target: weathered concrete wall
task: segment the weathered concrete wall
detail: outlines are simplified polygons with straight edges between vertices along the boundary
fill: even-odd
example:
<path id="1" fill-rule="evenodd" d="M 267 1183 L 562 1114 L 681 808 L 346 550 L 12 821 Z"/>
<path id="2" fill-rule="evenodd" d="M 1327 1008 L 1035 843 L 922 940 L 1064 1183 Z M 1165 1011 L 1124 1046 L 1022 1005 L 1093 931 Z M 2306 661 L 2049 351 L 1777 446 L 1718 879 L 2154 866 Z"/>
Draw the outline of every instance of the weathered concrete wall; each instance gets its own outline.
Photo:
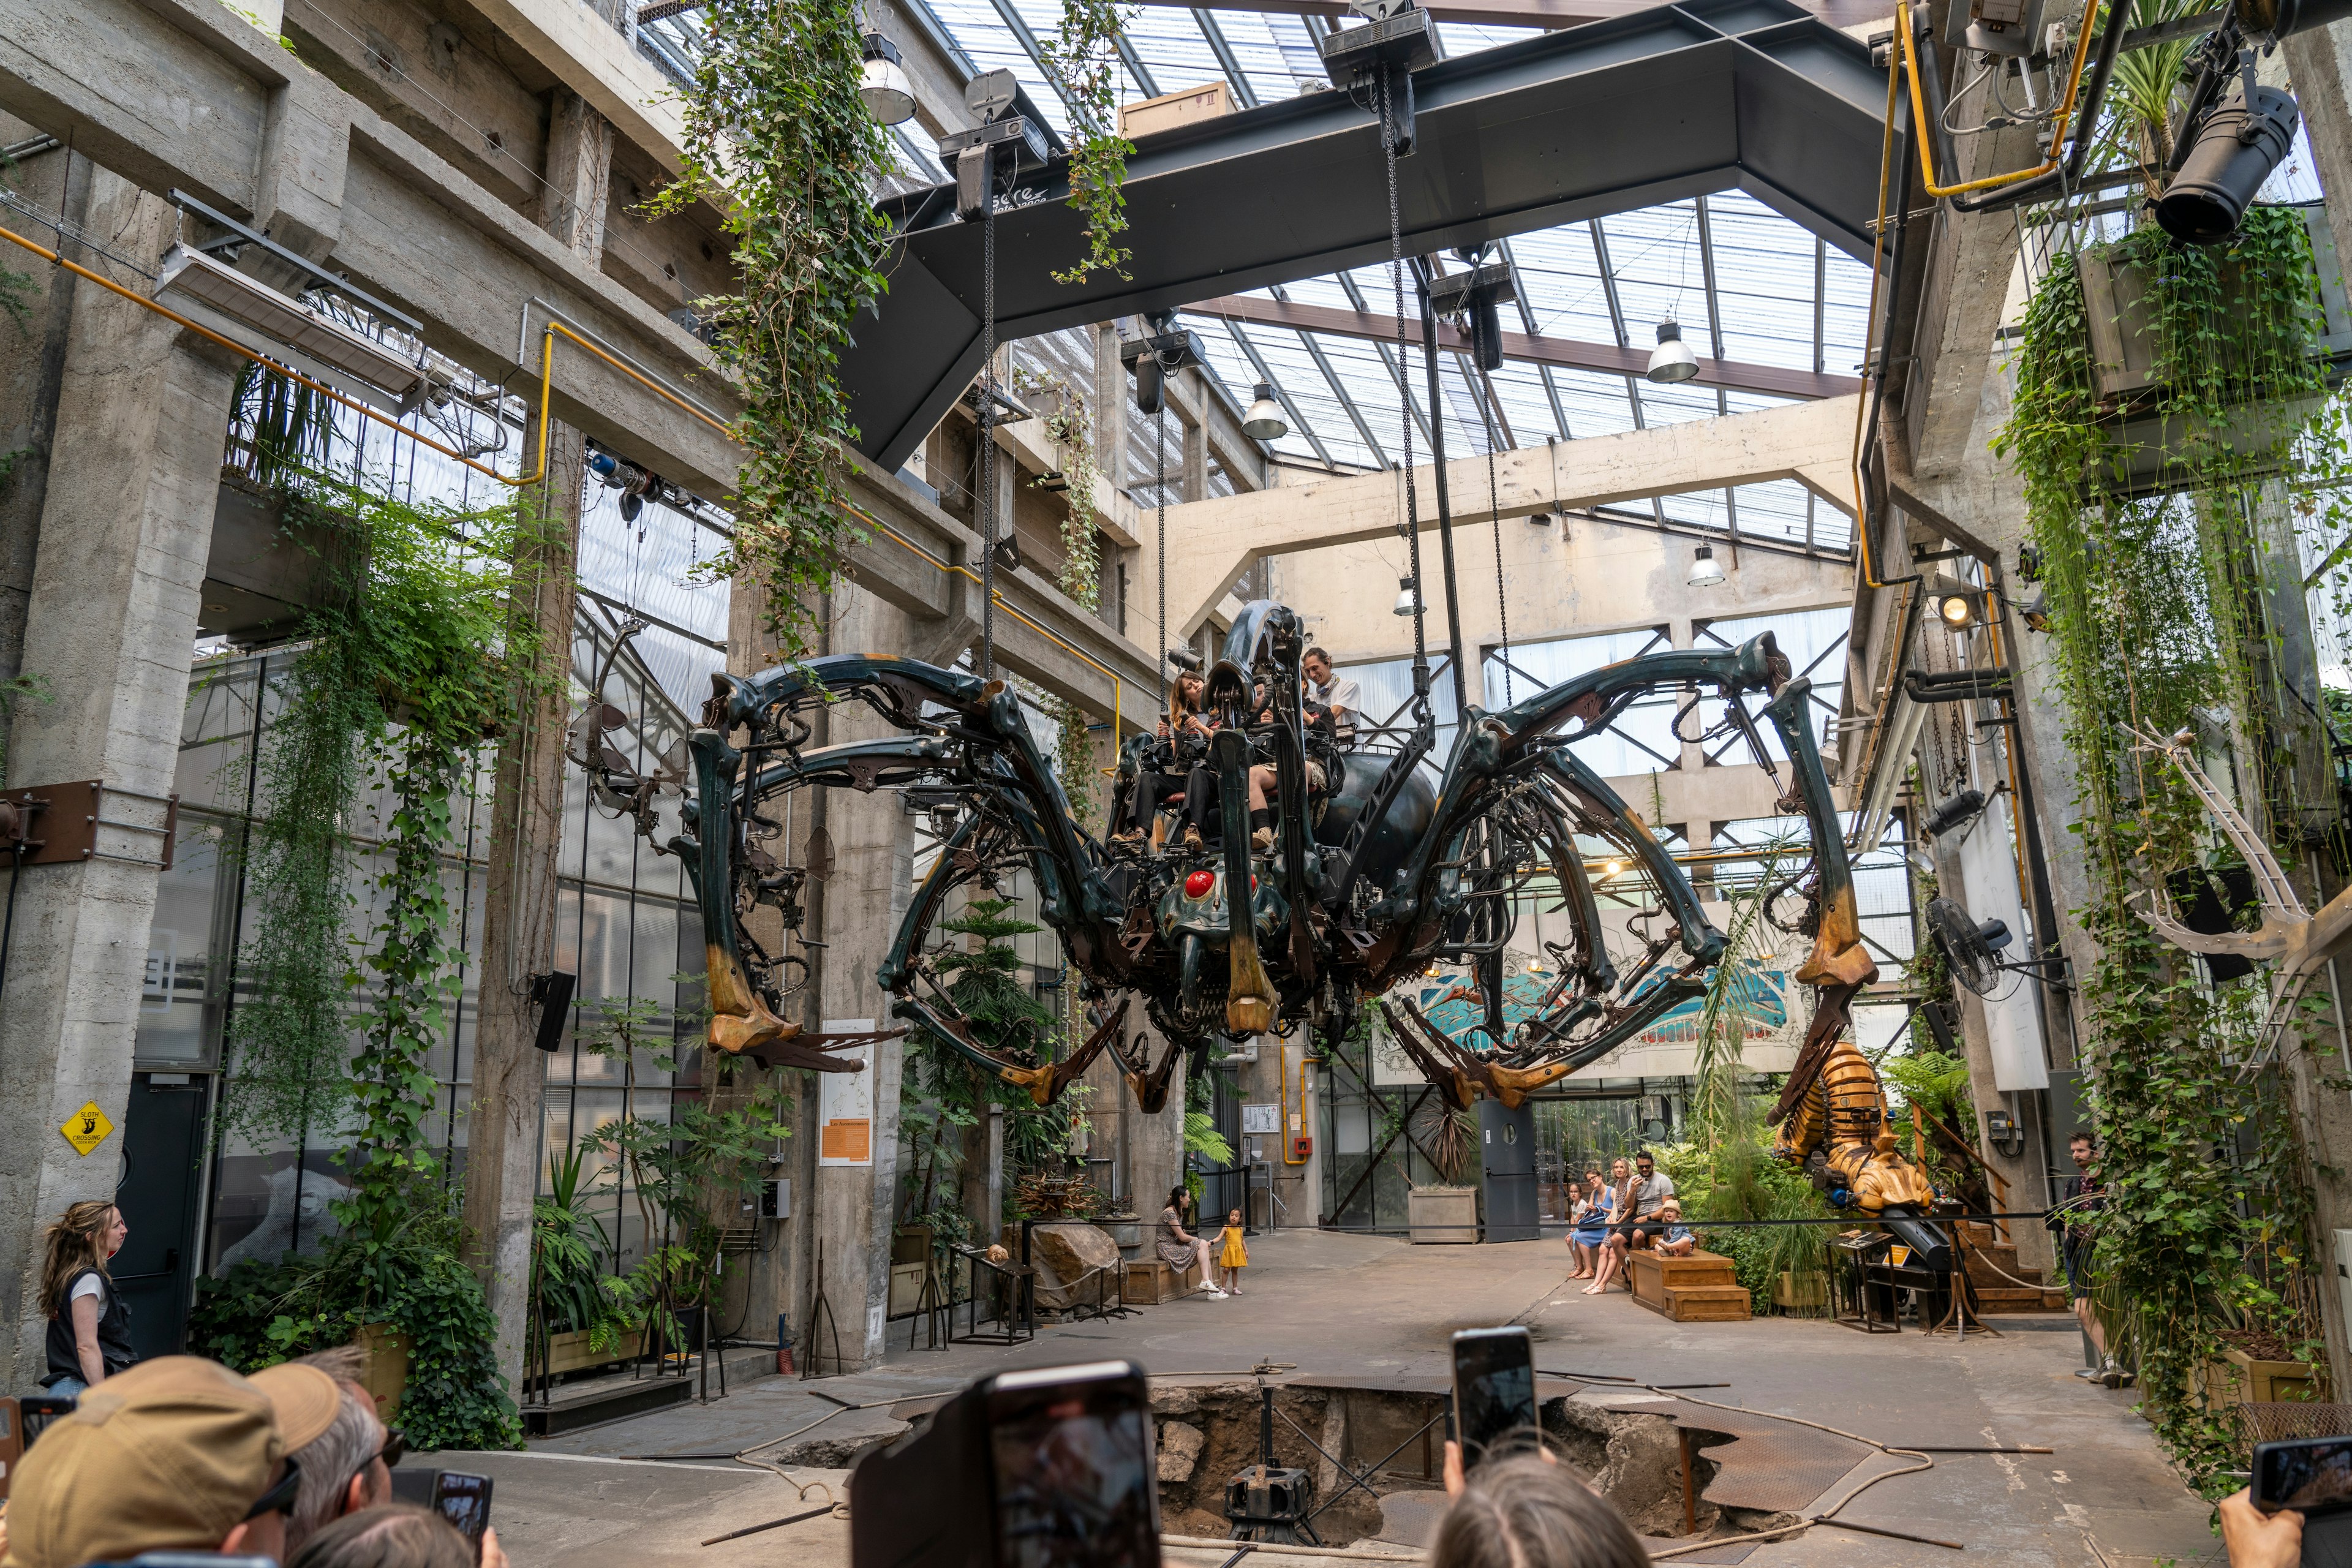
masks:
<path id="1" fill-rule="evenodd" d="M 12 773 L 21 783 L 106 780 L 105 817 L 160 826 L 173 782 L 232 386 L 232 368 L 163 319 L 93 288 L 73 298 L 23 641 L 22 667 L 49 682 L 51 700 L 21 704 L 9 731 Z M 21 869 L 0 1033 L 0 1296 L 16 1309 L 13 1384 L 29 1387 L 43 1369 L 39 1226 L 70 1202 L 111 1194 L 119 1174 L 120 1134 L 85 1157 L 65 1142 L 59 1125 L 91 1100 L 120 1128 L 126 1114 L 134 1036 L 157 883 L 157 834 L 102 827 L 90 861 Z M 88 219 L 118 250 L 150 267 L 172 240 L 172 210 L 102 171 L 91 184 Z"/>

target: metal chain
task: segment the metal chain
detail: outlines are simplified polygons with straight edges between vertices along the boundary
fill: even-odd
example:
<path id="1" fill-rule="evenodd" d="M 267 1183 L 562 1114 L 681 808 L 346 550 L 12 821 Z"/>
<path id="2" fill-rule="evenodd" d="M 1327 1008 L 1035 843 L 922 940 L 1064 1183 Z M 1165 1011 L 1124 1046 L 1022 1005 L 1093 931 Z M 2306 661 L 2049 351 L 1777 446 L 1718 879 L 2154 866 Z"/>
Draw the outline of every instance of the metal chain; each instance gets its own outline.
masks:
<path id="1" fill-rule="evenodd" d="M 993 679 L 993 626 L 996 522 L 995 449 L 992 436 L 996 403 L 993 357 L 995 350 L 995 268 L 994 155 L 992 151 L 983 192 L 983 360 L 981 373 L 982 404 L 978 424 L 980 494 L 978 511 L 981 525 L 982 605 L 980 675 L 984 681 Z"/>
<path id="2" fill-rule="evenodd" d="M 1479 405 L 1485 427 L 1489 485 L 1490 516 L 1493 524 L 1500 643 L 1499 658 L 1502 664 L 1507 705 L 1515 704 L 1511 667 L 1507 600 L 1503 563 L 1503 531 L 1500 525 L 1497 475 L 1495 452 L 1496 434 L 1492 406 L 1493 388 L 1483 365 L 1479 371 L 1485 396 Z"/>
<path id="3" fill-rule="evenodd" d="M 1168 710 L 1168 679 L 1167 673 L 1168 642 L 1166 636 L 1166 572 L 1165 395 L 1163 383 L 1160 405 L 1155 415 L 1155 544 L 1157 554 L 1158 617 L 1156 627 L 1160 699 L 1163 713 Z"/>
<path id="4" fill-rule="evenodd" d="M 1406 527 L 1413 589 L 1414 680 L 1413 713 L 1417 723 L 1429 721 L 1433 716 L 1428 698 L 1428 670 L 1424 622 L 1426 600 L 1423 578 L 1412 439 L 1413 411 L 1408 371 L 1409 359 L 1404 322 L 1401 216 L 1394 132 L 1395 103 L 1391 68 L 1383 65 L 1377 79 L 1380 123 L 1385 166 L 1391 252 L 1391 267 L 1393 309 L 1398 349 L 1397 370 L 1400 395 L 1402 460 L 1406 500 Z"/>

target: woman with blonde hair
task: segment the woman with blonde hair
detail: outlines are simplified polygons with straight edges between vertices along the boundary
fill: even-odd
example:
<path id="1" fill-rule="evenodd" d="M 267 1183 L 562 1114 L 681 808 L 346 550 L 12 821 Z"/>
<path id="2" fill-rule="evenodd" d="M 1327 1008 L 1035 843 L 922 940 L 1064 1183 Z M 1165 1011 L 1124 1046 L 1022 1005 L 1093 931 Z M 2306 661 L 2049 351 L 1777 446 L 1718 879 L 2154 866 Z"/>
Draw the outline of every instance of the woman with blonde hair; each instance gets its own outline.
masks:
<path id="1" fill-rule="evenodd" d="M 118 1209 L 111 1202 L 90 1200 L 73 1204 L 44 1231 L 47 1252 L 40 1300 L 47 1319 L 47 1373 L 41 1383 L 53 1395 L 76 1396 L 137 1362 L 130 1336 L 130 1311 L 109 1275 L 109 1260 L 121 1247 L 128 1232 Z"/>

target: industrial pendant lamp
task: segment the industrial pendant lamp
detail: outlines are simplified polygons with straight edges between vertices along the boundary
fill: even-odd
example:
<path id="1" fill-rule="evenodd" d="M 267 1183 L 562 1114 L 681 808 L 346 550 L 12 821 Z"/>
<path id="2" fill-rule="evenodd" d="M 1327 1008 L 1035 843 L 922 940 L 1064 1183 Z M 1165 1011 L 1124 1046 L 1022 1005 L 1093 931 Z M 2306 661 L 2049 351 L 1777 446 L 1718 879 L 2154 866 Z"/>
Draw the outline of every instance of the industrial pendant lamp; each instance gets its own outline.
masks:
<path id="1" fill-rule="evenodd" d="M 1648 361 L 1644 376 L 1653 383 L 1675 384 L 1696 377 L 1699 367 L 1695 353 L 1682 339 L 1679 325 L 1670 315 L 1657 325 L 1657 344 Z"/>
<path id="2" fill-rule="evenodd" d="M 1710 587 L 1725 582 L 1726 574 L 1724 569 L 1714 558 L 1711 545 L 1703 543 L 1696 548 L 1692 564 L 1686 577 L 1686 585 L 1693 587 Z"/>
<path id="3" fill-rule="evenodd" d="M 1242 424 L 1243 433 L 1254 439 L 1270 442 L 1287 435 L 1288 427 L 1280 405 L 1274 398 L 1271 384 L 1261 383 L 1255 385 L 1253 402 L 1247 410 Z"/>
<path id="4" fill-rule="evenodd" d="M 863 35 L 861 76 L 859 96 L 875 121 L 885 126 L 900 124 L 914 117 L 917 100 L 911 84 L 902 67 L 900 52 L 891 41 L 877 31 Z"/>
<path id="5" fill-rule="evenodd" d="M 1412 616 L 1420 609 L 1415 578 L 1409 576 L 1400 578 L 1400 588 L 1393 605 L 1393 614 L 1400 617 Z"/>

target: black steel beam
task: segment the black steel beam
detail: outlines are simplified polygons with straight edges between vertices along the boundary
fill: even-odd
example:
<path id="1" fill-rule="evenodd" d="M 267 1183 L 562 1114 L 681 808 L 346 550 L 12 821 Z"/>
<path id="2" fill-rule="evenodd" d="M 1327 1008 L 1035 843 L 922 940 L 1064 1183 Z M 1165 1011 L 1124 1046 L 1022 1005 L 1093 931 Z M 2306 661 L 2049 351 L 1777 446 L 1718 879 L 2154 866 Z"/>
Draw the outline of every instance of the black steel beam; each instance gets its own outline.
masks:
<path id="1" fill-rule="evenodd" d="M 1726 189 L 1742 189 L 1857 258 L 1869 257 L 1884 129 L 1885 80 L 1862 45 L 1785 0 L 1692 0 L 1441 61 L 1415 76 L 1418 150 L 1398 168 L 1405 251 L 1418 255 Z M 1389 250 L 1386 188 L 1374 115 L 1340 91 L 1308 94 L 1143 138 L 1127 166 L 1129 279 L 1101 271 L 1081 285 L 1052 280 L 1081 255 L 1081 215 L 1067 205 L 1066 163 L 1059 160 L 1016 187 L 997 220 L 998 339 L 1007 341 L 1384 260 Z M 887 262 L 888 292 L 857 321 L 841 367 L 864 454 L 887 469 L 904 461 L 979 369 L 981 226 L 957 221 L 949 187 L 885 202 L 898 235 Z"/>

